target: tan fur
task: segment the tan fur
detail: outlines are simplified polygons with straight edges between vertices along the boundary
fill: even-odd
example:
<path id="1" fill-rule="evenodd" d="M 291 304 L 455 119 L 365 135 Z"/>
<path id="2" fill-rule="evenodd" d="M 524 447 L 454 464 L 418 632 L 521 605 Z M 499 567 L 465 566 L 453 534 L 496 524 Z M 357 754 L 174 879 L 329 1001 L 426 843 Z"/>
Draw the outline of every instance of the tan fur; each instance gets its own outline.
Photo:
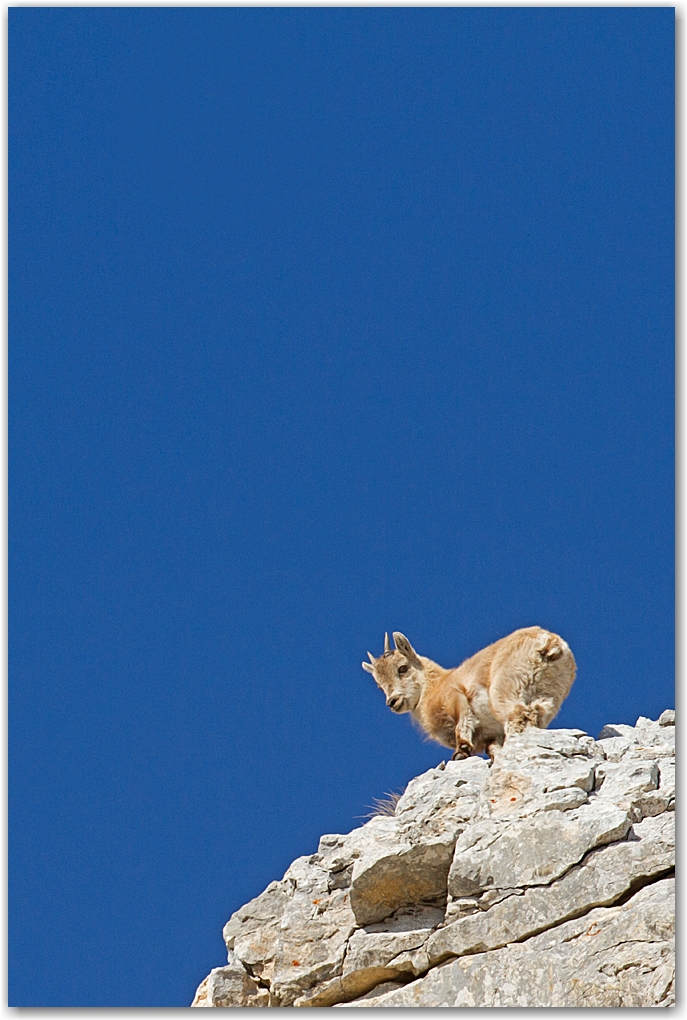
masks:
<path id="1" fill-rule="evenodd" d="M 557 635 L 537 627 L 520 629 L 488 646 L 455 668 L 445 669 L 430 659 L 417 654 L 403 634 L 393 633 L 396 649 L 391 649 L 386 634 L 384 654 L 376 659 L 368 652 L 371 662 L 362 664 L 385 693 L 388 706 L 398 713 L 410 712 L 428 735 L 448 747 L 455 748 L 454 759 L 486 751 L 493 758 L 495 748 L 502 745 L 505 738 L 530 726 L 546 728 L 558 712 L 575 679 L 576 663 L 567 643 Z"/>

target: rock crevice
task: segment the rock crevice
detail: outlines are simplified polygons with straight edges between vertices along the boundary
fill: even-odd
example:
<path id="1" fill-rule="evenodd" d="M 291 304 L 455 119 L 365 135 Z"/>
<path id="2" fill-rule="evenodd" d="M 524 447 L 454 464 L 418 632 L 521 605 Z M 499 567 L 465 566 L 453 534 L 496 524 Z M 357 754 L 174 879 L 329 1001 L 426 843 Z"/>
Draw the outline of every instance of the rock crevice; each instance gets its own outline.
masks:
<path id="1" fill-rule="evenodd" d="M 234 914 L 223 930 L 229 961 L 211 972 L 199 988 L 193 1006 L 585 1006 L 666 1006 L 674 1004 L 674 712 L 666 711 L 657 722 L 640 717 L 635 726 L 606 726 L 596 741 L 580 730 L 529 730 L 508 740 L 492 765 L 480 757 L 442 764 L 411 781 L 390 815 L 379 815 L 348 834 L 322 836 L 317 853 L 295 860 L 284 876 Z"/>

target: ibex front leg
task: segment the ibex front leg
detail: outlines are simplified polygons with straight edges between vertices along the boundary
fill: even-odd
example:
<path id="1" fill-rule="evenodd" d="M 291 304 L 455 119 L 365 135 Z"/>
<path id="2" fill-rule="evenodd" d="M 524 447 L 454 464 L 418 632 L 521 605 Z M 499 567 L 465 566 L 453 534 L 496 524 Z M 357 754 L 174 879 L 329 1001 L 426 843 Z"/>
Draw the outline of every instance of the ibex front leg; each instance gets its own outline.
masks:
<path id="1" fill-rule="evenodd" d="M 456 692 L 454 707 L 455 731 L 455 751 L 451 760 L 459 760 L 464 759 L 476 753 L 474 746 L 474 735 L 478 722 L 477 718 L 473 711 L 467 698 L 462 692 Z"/>

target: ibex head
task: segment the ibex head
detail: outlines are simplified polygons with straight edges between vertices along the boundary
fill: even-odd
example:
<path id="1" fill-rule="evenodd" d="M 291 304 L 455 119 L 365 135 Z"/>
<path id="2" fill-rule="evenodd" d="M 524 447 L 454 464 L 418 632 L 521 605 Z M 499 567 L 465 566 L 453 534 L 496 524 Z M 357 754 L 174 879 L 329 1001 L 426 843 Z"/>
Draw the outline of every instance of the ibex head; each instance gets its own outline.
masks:
<path id="1" fill-rule="evenodd" d="M 405 636 L 398 632 L 393 632 L 395 649 L 391 651 L 388 632 L 385 636 L 384 653 L 377 659 L 368 652 L 369 662 L 362 662 L 363 669 L 372 674 L 376 682 L 386 695 L 386 705 L 399 714 L 412 711 L 417 707 L 422 691 L 423 664 Z"/>

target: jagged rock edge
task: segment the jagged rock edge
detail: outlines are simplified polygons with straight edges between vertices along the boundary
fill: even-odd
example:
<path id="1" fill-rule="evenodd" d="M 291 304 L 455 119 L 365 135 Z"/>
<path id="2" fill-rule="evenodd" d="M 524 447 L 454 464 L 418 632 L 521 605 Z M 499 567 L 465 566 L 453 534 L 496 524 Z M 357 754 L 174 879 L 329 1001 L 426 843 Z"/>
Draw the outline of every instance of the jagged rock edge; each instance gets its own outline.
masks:
<path id="1" fill-rule="evenodd" d="M 361 999 L 376 998 L 372 993 L 383 985 L 387 985 L 389 991 L 410 983 L 422 981 L 431 972 L 444 964 L 461 957 L 478 955 L 483 952 L 495 952 L 509 945 L 523 944 L 549 931 L 553 931 L 561 926 L 585 916 L 596 909 L 609 909 L 625 904 L 644 888 L 655 884 L 674 875 L 674 867 L 659 867 L 669 861 L 671 840 L 666 841 L 662 833 L 656 833 L 659 843 L 668 851 L 661 854 L 658 860 L 649 857 L 645 860 L 640 857 L 636 861 L 636 868 L 626 875 L 622 869 L 617 875 L 623 883 L 623 888 L 614 887 L 612 895 L 605 896 L 603 888 L 592 886 L 589 891 L 593 898 L 585 899 L 584 904 L 580 909 L 564 909 L 571 905 L 565 902 L 565 890 L 563 890 L 563 898 L 557 905 L 555 896 L 553 900 L 553 907 L 559 906 L 563 912 L 557 916 L 551 916 L 549 921 L 535 927 L 537 903 L 536 896 L 534 902 L 535 914 L 524 918 L 525 924 L 532 924 L 531 929 L 516 937 L 500 941 L 506 933 L 515 936 L 515 931 L 508 932 L 507 914 L 503 931 L 495 930 L 493 939 L 481 944 L 475 942 L 474 947 L 468 948 L 465 942 L 460 951 L 452 952 L 450 946 L 436 945 L 437 955 L 432 955 L 432 948 L 428 947 L 430 966 L 424 966 L 423 953 L 415 956 L 436 933 L 471 915 L 482 916 L 490 914 L 492 908 L 512 900 L 518 900 L 523 895 L 528 895 L 528 891 L 534 889 L 540 890 L 549 889 L 564 882 L 565 878 L 574 870 L 583 868 L 586 862 L 598 854 L 605 854 L 613 847 L 632 841 L 634 826 L 649 818 L 674 811 L 674 790 L 671 794 L 671 786 L 674 782 L 674 764 L 669 760 L 675 756 L 668 750 L 663 750 L 655 739 L 649 738 L 647 744 L 641 738 L 642 734 L 638 732 L 639 739 L 631 740 L 632 735 L 626 731 L 646 729 L 646 724 L 656 727 L 656 721 L 640 718 L 635 727 L 623 726 L 604 728 L 597 741 L 587 738 L 592 745 L 608 737 L 614 741 L 604 747 L 600 759 L 591 763 L 591 787 L 574 780 L 571 787 L 579 787 L 584 790 L 595 800 L 595 795 L 608 779 L 617 782 L 613 777 L 613 772 L 607 773 L 597 784 L 597 769 L 607 760 L 612 768 L 623 760 L 626 754 L 628 764 L 634 757 L 633 746 L 640 752 L 637 756 L 638 770 L 643 761 L 649 762 L 650 758 L 642 752 L 656 748 L 654 767 L 656 774 L 655 785 L 630 788 L 623 795 L 625 799 L 614 803 L 619 807 L 622 802 L 623 810 L 627 809 L 627 820 L 628 828 L 622 836 L 618 838 L 619 833 L 613 833 L 616 837 L 607 843 L 601 842 L 589 847 L 576 861 L 568 859 L 566 868 L 546 881 L 542 881 L 543 876 L 535 870 L 534 874 L 538 878 L 533 882 L 531 878 L 521 886 L 514 885 L 512 890 L 502 884 L 499 891 L 508 893 L 500 898 L 491 901 L 488 906 L 455 916 L 451 923 L 418 923 L 416 940 L 399 948 L 394 956 L 380 954 L 377 962 L 374 957 L 374 945 L 372 949 L 373 954 L 366 963 L 364 957 L 366 949 L 362 942 L 363 958 L 356 955 L 362 950 L 360 945 L 356 946 L 352 967 L 347 974 L 344 973 L 351 951 L 352 940 L 356 934 L 367 930 L 367 924 L 359 921 L 358 925 L 347 934 L 337 950 L 340 954 L 336 972 L 329 978 L 318 978 L 313 974 L 306 985 L 301 984 L 301 993 L 294 998 L 289 993 L 284 1002 L 281 978 L 277 983 L 275 1000 L 272 991 L 274 981 L 264 973 L 259 973 L 261 964 L 255 972 L 254 967 L 239 957 L 235 958 L 235 964 L 240 963 L 240 971 L 249 977 L 255 989 L 267 991 L 271 1000 L 270 1005 L 276 1006 L 289 1004 L 303 1006 L 344 1005 Z M 575 752 L 570 752 L 564 747 L 554 747 L 548 744 L 543 746 L 552 748 L 552 753 L 545 752 L 541 757 L 554 759 L 556 755 L 566 758 L 575 758 Z M 657 722 L 660 727 L 674 726 L 674 713 L 665 712 Z M 292 896 L 300 887 L 300 879 L 289 876 L 287 881 Z M 382 934 L 407 931 L 409 935 L 414 929 L 392 928 L 391 924 L 387 930 L 376 928 Z M 211 1002 L 196 1003 L 206 1005 L 229 1005 L 238 1004 L 231 1001 L 221 1001 L 221 996 Z M 372 919 L 375 924 L 387 922 L 401 911 L 397 907 L 386 918 Z M 672 978 L 660 998 L 654 998 L 653 1005 L 666 999 L 670 993 Z M 339 868 L 328 868 L 325 863 L 324 870 L 333 874 L 346 871 L 347 865 L 343 865 Z M 564 731 L 559 732 L 570 736 L 585 737 L 582 731 Z M 414 957 L 408 959 L 409 970 L 398 970 L 396 960 L 403 966 L 406 962 L 404 956 Z M 480 938 L 479 924 L 477 930 L 471 937 L 468 926 L 468 940 L 472 937 Z M 257 999 L 246 1004 L 251 1005 L 268 1005 L 264 1002 Z M 630 741 L 625 749 L 614 738 Z M 444 762 L 428 773 L 443 771 Z M 461 896 L 458 892 L 452 892 L 449 897 Z M 220 983 L 213 987 L 221 988 L 220 975 L 216 979 Z M 346 888 L 347 884 L 340 887 L 336 885 L 329 889 Z M 228 968 L 215 968 L 212 974 Z M 584 754 L 588 758 L 598 758 L 593 754 Z M 666 781 L 664 787 L 664 770 L 667 766 Z M 566 790 L 566 787 L 553 787 L 554 790 Z M 672 719 L 664 721 L 664 716 L 672 715 Z M 457 782 L 456 787 L 463 786 L 466 782 Z M 423 938 L 420 934 L 420 930 L 427 931 Z M 230 965 L 234 955 L 230 949 Z M 346 985 L 355 985 L 355 988 L 346 989 Z M 415 839 L 410 835 L 410 842 L 414 845 Z M 562 811 L 568 811 L 567 807 L 557 808 Z M 206 985 L 211 975 L 200 986 Z M 346 840 L 345 836 L 332 838 Z M 572 804 L 573 808 L 578 808 L 579 804 Z M 310 857 L 319 857 L 319 849 L 317 854 Z M 308 858 L 298 859 L 309 862 Z M 650 842 L 648 847 L 650 852 L 652 847 Z M 605 752 L 610 750 L 614 756 Z M 420 905 L 419 901 L 415 901 L 416 906 Z M 288 991 L 288 984 L 283 987 Z M 620 861 L 626 860 L 622 855 Z M 424 777 L 416 777 L 419 781 Z M 643 803 L 644 797 L 649 799 Z M 517 887 L 522 890 L 518 894 Z M 550 810 L 545 806 L 544 811 Z M 651 870 L 655 866 L 658 870 Z M 326 934 L 323 938 L 330 938 Z M 395 948 L 392 942 L 391 949 Z M 642 868 L 648 869 L 642 872 Z M 657 995 L 660 989 L 656 989 Z"/>
<path id="2" fill-rule="evenodd" d="M 523 944 L 548 931 L 552 931 L 570 921 L 580 919 L 596 909 L 616 907 L 628 902 L 643 888 L 657 883 L 675 875 L 674 867 L 641 882 L 632 892 L 628 890 L 612 901 L 598 904 L 593 904 L 576 912 L 572 912 L 567 916 L 551 924 L 533 931 L 521 937 L 508 942 L 491 946 L 487 949 L 480 949 L 468 950 L 459 954 L 448 952 L 431 966 L 421 973 L 411 976 L 410 980 L 403 981 L 400 975 L 392 980 L 401 985 L 409 984 L 423 979 L 432 971 L 452 960 L 463 958 L 488 952 L 494 952 L 509 945 Z M 336 1005 L 354 1001 L 356 999 L 341 999 L 330 1005 Z M 628 944 L 638 940 L 626 940 Z M 667 998 L 668 989 L 662 998 Z M 375 985 L 368 992 L 374 990 Z"/>
<path id="3" fill-rule="evenodd" d="M 628 888 L 614 898 L 588 904 L 577 911 L 572 911 L 550 924 L 543 926 L 509 942 L 491 945 L 486 949 L 470 949 L 460 953 L 447 952 L 429 967 L 416 974 L 405 972 L 406 980 L 403 972 L 395 972 L 393 977 L 386 976 L 363 992 L 357 991 L 353 997 L 333 999 L 325 1004 L 319 1001 L 312 1005 L 319 1007 L 325 1005 L 331 1006 L 354 1001 L 382 984 L 392 981 L 401 985 L 405 985 L 422 979 L 433 970 L 451 960 L 498 950 L 512 944 L 522 944 L 548 931 L 552 931 L 570 921 L 579 919 L 599 908 L 610 908 L 622 905 L 634 897 L 641 889 L 675 875 L 675 866 L 653 875 L 647 876 L 638 876 L 629 883 Z M 590 850 L 577 862 L 549 883 L 543 883 L 539 888 L 551 887 L 576 867 L 582 866 L 586 858 L 608 847 L 628 841 L 626 838 Z M 297 1002 L 293 1004 L 303 1008 L 310 1006 L 310 1002 Z M 342 962 L 342 970 L 348 950 L 349 939 L 347 940 Z M 343 974 L 330 980 L 343 982 Z M 319 999 L 321 995 L 315 994 L 312 999 Z M 395 958 L 390 959 L 388 966 L 392 965 Z M 322 988 L 322 998 L 326 991 Z"/>

